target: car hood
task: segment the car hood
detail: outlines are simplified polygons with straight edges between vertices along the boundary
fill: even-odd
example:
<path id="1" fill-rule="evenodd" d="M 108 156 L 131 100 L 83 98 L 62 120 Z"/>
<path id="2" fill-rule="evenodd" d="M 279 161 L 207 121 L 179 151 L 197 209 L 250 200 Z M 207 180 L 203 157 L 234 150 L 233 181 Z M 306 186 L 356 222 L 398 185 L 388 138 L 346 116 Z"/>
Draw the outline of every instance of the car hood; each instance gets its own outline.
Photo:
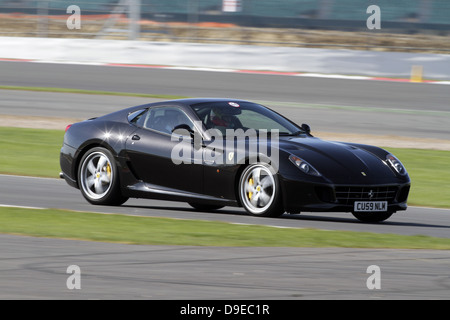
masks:
<path id="1" fill-rule="evenodd" d="M 280 137 L 279 148 L 288 153 L 293 154 L 305 160 L 317 170 L 325 178 L 336 184 L 359 184 L 357 183 L 365 184 L 369 183 L 376 184 L 392 183 L 396 176 L 392 169 L 380 158 L 388 153 L 378 147 L 377 149 L 379 156 L 360 147 L 349 144 L 338 142 L 327 141 L 316 138 L 306 137 Z"/>

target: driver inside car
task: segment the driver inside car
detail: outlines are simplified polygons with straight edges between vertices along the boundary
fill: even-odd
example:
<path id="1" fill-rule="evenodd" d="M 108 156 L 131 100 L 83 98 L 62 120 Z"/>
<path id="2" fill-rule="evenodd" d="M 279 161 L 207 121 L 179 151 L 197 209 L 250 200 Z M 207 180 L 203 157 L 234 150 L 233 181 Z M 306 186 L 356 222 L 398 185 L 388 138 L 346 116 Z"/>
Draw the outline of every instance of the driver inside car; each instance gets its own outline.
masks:
<path id="1" fill-rule="evenodd" d="M 229 114 L 224 114 L 220 108 L 212 108 L 209 116 L 210 118 L 210 122 L 214 128 L 221 129 L 220 127 L 222 127 L 226 129 L 233 129 L 241 127 L 240 122 L 235 115 Z"/>

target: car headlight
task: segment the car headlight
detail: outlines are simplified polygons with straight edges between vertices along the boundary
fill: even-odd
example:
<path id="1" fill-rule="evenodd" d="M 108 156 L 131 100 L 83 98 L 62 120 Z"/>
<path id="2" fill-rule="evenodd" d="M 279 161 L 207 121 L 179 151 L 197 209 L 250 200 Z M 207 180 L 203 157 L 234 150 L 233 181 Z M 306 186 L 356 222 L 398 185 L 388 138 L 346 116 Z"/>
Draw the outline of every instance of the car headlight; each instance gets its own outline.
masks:
<path id="1" fill-rule="evenodd" d="M 407 172 L 405 168 L 398 158 L 397 160 L 397 158 L 394 155 L 390 154 L 389 153 L 386 157 L 386 160 L 397 173 L 403 176 L 407 174 Z"/>
<path id="2" fill-rule="evenodd" d="M 296 156 L 292 155 L 290 155 L 289 158 L 290 161 L 297 167 L 302 171 L 307 174 L 315 176 L 321 176 L 321 174 L 312 166 L 309 163 L 302 159 Z"/>

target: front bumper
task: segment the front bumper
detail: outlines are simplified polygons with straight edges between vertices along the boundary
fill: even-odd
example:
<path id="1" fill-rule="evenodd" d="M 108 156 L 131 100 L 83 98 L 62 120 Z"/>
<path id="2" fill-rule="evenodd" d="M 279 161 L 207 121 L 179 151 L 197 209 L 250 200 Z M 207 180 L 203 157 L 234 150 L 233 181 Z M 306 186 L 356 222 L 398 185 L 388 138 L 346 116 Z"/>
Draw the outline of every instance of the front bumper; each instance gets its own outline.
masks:
<path id="1" fill-rule="evenodd" d="M 409 182 L 401 184 L 365 185 L 340 185 L 312 183 L 281 179 L 281 184 L 283 203 L 286 211 L 292 213 L 297 213 L 302 211 L 313 212 L 354 212 L 354 201 L 388 201 L 388 212 L 395 212 L 407 209 L 407 199 L 409 194 L 410 186 Z"/>

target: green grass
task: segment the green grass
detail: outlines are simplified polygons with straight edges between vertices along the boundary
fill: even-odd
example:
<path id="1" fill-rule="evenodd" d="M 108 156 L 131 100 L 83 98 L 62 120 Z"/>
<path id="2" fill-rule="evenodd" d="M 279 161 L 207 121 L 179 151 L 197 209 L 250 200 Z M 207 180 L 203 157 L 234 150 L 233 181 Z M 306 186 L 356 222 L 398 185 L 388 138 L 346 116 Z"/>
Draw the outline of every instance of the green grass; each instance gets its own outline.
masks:
<path id="1" fill-rule="evenodd" d="M 64 132 L 59 130 L 29 129 L 0 127 L 0 173 L 6 174 L 48 177 L 58 177 L 60 171 L 59 162 L 59 153 L 62 145 Z M 412 187 L 408 203 L 411 205 L 450 208 L 450 198 L 447 193 L 450 188 L 450 151 L 386 148 L 400 159 L 406 167 L 412 180 Z"/>
<path id="2" fill-rule="evenodd" d="M 408 236 L 389 234 L 379 234 L 363 232 L 337 231 L 330 231 L 311 229 L 277 228 L 273 227 L 252 225 L 238 225 L 222 222 L 214 222 L 194 220 L 178 220 L 166 218 L 140 217 L 123 215 L 75 212 L 59 210 L 10 208 L 2 207 L 0 211 L 0 233 L 41 237 L 75 239 L 94 241 L 154 245 L 168 245 L 240 247 L 245 246 L 268 247 L 330 247 L 375 248 L 432 249 L 450 250 L 450 239 L 444 239 L 425 236 Z"/>
<path id="3" fill-rule="evenodd" d="M 407 169 L 412 182 L 412 186 L 408 203 L 411 205 L 450 208 L 450 151 L 427 150 L 415 149 L 385 148 L 397 156 L 402 162 Z"/>
<path id="4" fill-rule="evenodd" d="M 58 130 L 26 129 L 18 128 L 0 127 L 0 173 L 7 174 L 47 177 L 58 177 L 60 172 L 59 163 L 59 154 L 63 141 L 64 131 Z"/>

